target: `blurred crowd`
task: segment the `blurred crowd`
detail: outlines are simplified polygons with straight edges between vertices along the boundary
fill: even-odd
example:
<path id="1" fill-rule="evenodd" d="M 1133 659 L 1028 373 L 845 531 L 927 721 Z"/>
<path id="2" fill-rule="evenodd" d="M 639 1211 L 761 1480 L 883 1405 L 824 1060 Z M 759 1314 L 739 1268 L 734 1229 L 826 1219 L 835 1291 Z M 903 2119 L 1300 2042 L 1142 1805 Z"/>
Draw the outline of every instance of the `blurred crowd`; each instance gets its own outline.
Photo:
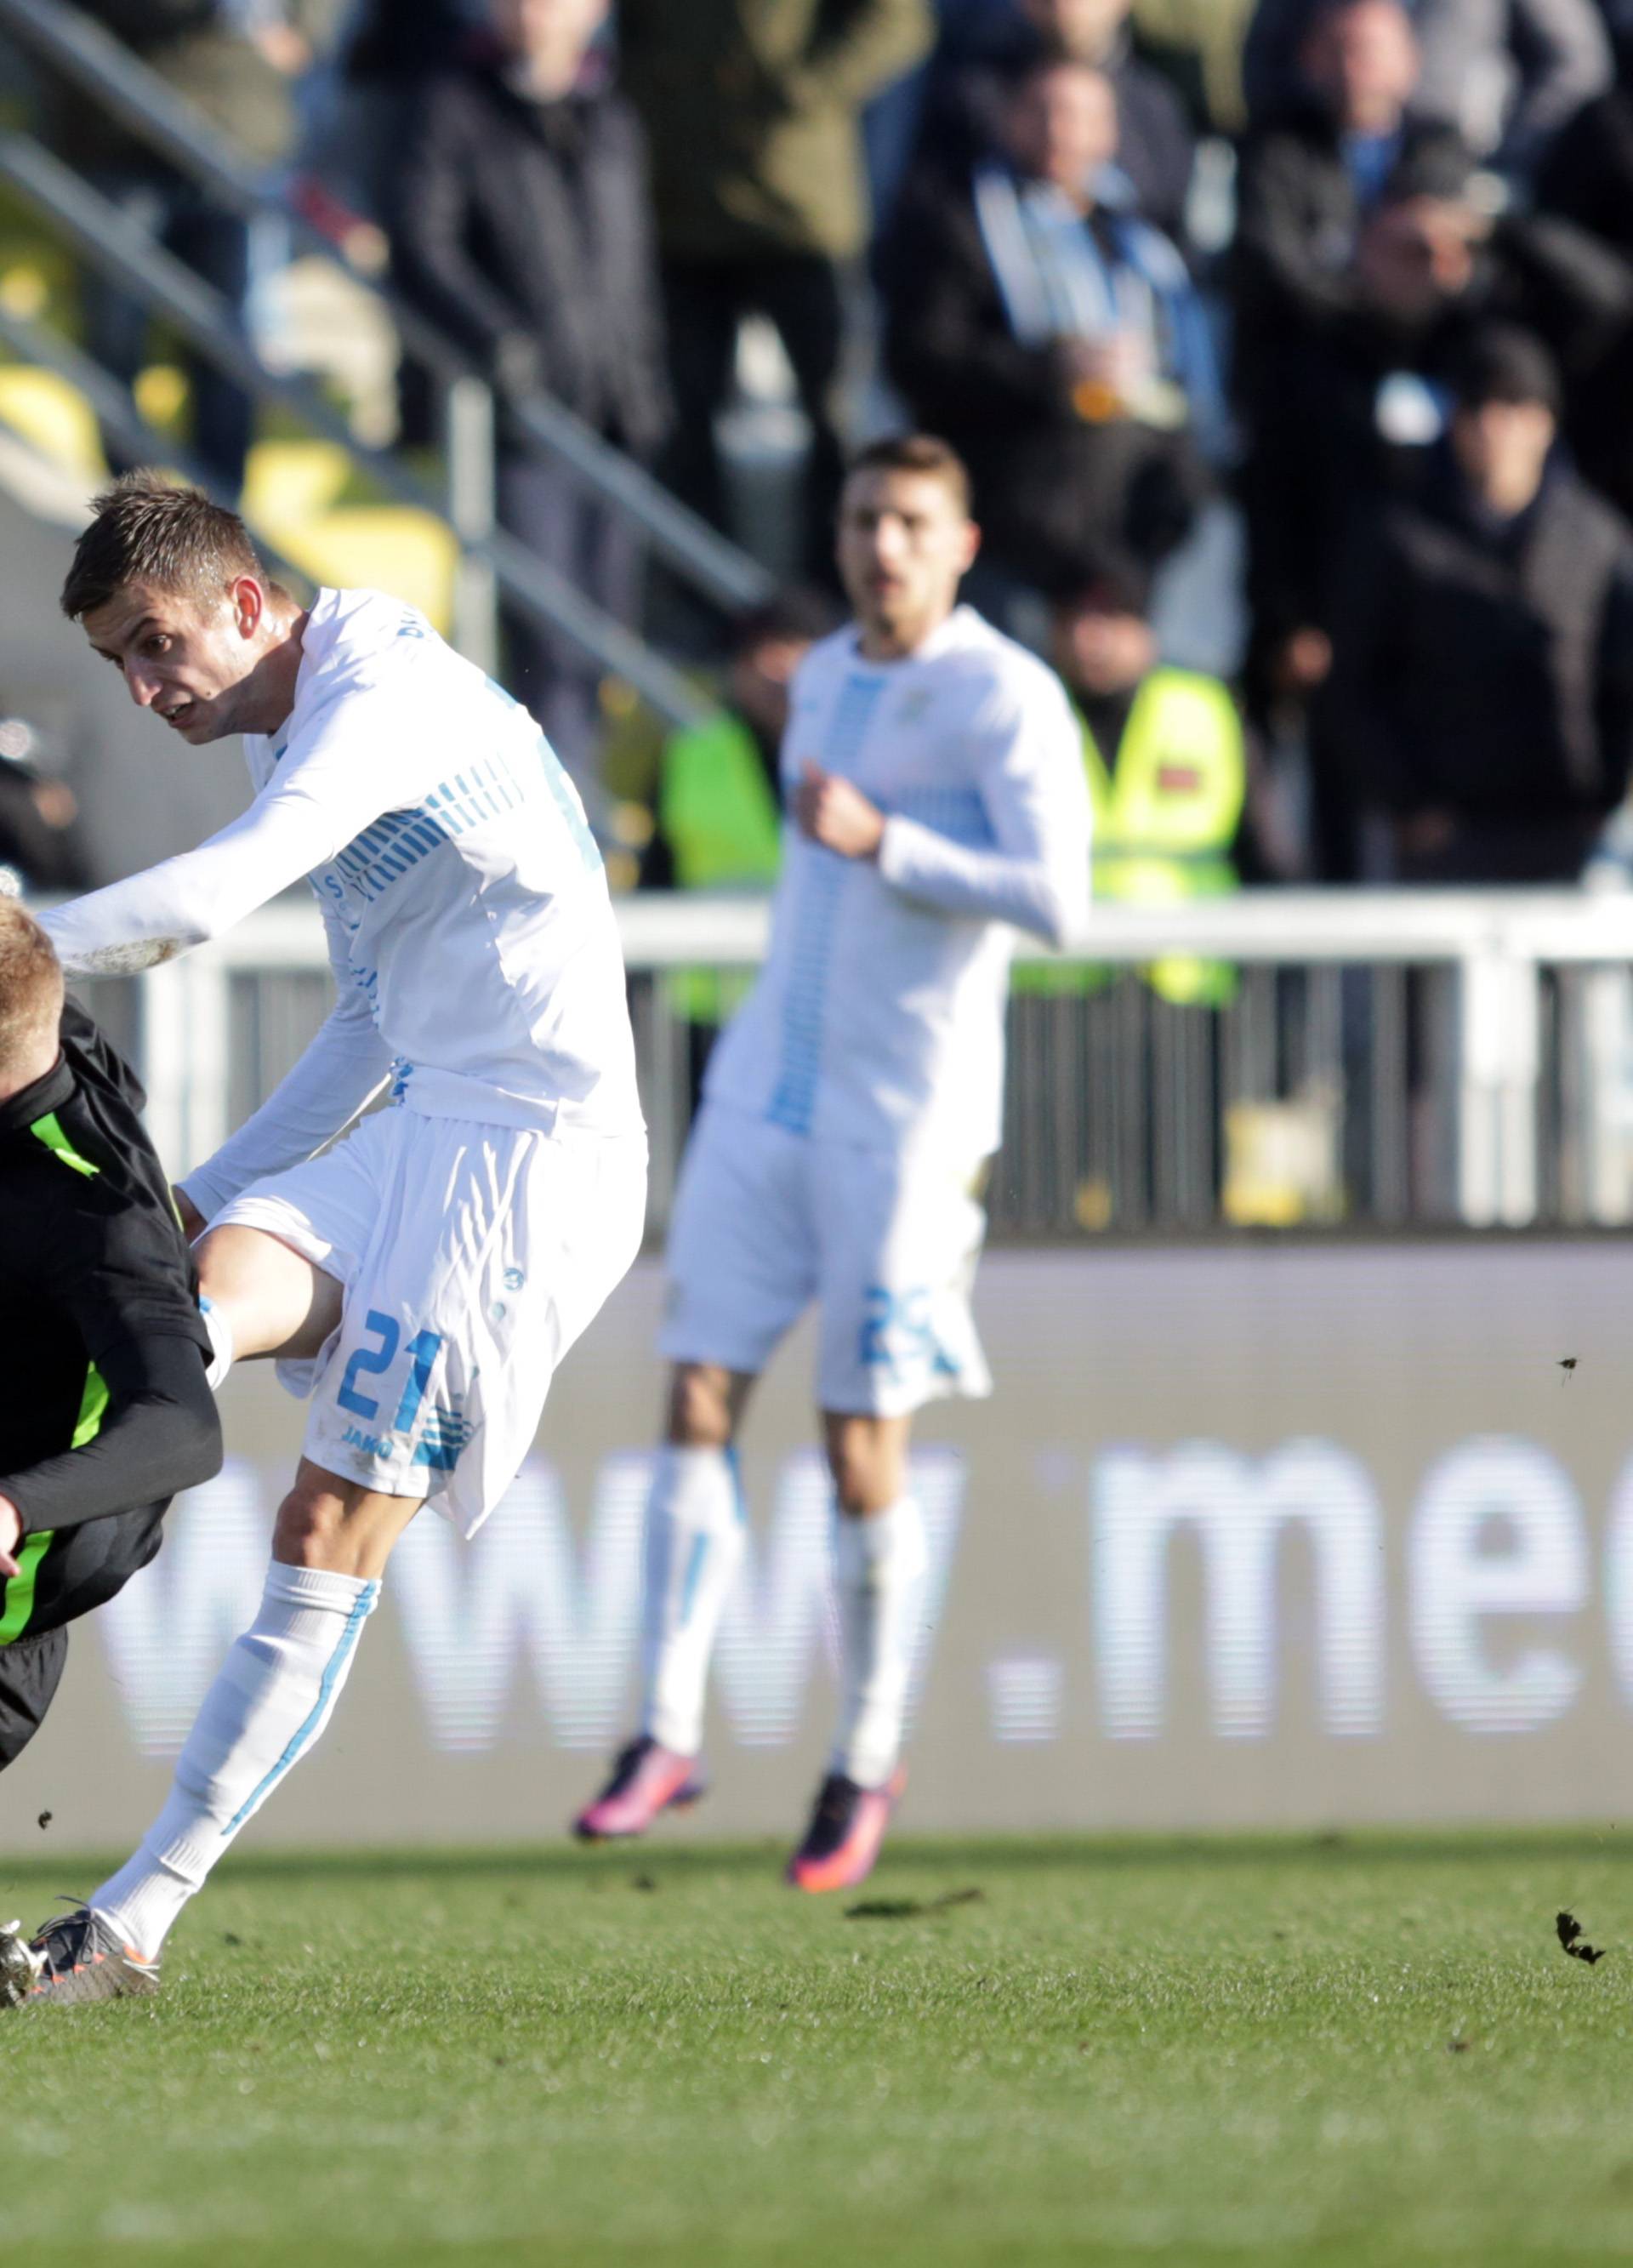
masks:
<path id="1" fill-rule="evenodd" d="M 830 527 L 846 448 L 892 423 L 938 431 L 968 460 L 986 539 L 971 598 L 1051 654 L 1078 702 L 1100 817 L 1104 889 L 1148 896 L 1264 880 L 1564 883 L 1615 861 L 1633 743 L 1633 0 L 80 0 L 343 237 L 378 232 L 402 289 L 513 390 L 542 386 L 721 527 L 741 533 L 722 441 L 741 381 L 744 322 L 775 335 L 809 440 L 787 505 L 798 587 L 729 628 L 716 723 L 670 743 L 653 784 L 644 879 L 680 885 L 760 885 L 776 865 L 775 748 L 798 656 L 835 615 Z M 625 519 L 500 428 L 498 505 L 504 526 L 614 615 L 639 625 L 653 578 Z M 253 286 L 246 230 L 94 121 L 68 121 L 62 150 L 239 302 Z M 510 628 L 509 675 L 582 777 L 601 763 L 607 710 L 593 669 L 519 622 Z M 1247 624 L 1233 661 L 1199 671 L 1163 651 L 1164 596 L 1180 578 Z M 249 409 L 229 385 L 199 373 L 195 445 L 224 484 L 242 480 Z M 133 370 L 143 328 L 127 302 L 104 291 L 87 314 L 102 359 Z M 1191 970 L 1175 997 L 1205 997 L 1209 971 Z"/>

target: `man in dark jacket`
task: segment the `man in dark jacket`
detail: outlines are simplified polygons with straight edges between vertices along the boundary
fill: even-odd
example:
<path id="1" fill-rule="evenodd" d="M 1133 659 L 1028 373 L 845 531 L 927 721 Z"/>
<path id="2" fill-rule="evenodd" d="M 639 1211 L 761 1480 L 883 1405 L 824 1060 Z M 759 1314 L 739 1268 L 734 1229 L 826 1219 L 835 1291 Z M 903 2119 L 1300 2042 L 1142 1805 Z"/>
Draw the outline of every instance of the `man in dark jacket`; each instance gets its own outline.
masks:
<path id="1" fill-rule="evenodd" d="M 970 465 L 990 564 L 1025 585 L 1048 586 L 1091 540 L 1129 551 L 1149 570 L 1183 538 L 1207 481 L 1197 435 L 1211 445 L 1224 423 L 1212 342 L 1183 261 L 1169 240 L 1108 199 L 1107 178 L 1117 148 L 1114 97 L 1105 77 L 1069 61 L 1044 57 L 1009 85 L 1004 116 L 1006 154 L 953 188 L 925 174 L 908 188 L 881 260 L 887 368 L 923 426 L 944 434 Z"/>
<path id="2" fill-rule="evenodd" d="M 1376 394 L 1386 374 L 1416 361 L 1406 323 L 1391 320 L 1387 282 L 1370 254 L 1395 243 L 1395 211 L 1420 193 L 1445 206 L 1462 195 L 1473 163 L 1459 137 L 1415 108 L 1421 63 L 1405 11 L 1394 0 L 1327 0 L 1303 44 L 1304 95 L 1297 108 L 1246 144 L 1241 166 L 1232 296 L 1238 319 L 1236 384 L 1248 443 L 1242 485 L 1250 538 L 1249 585 L 1254 627 L 1249 694 L 1256 708 L 1306 653 L 1325 654 L 1309 635 L 1320 620 L 1320 593 L 1355 490 L 1376 475 Z M 1425 268 L 1424 287 L 1453 288 L 1449 245 L 1438 271 Z"/>
<path id="3" fill-rule="evenodd" d="M 1067 57 L 1103 73 L 1114 89 L 1118 121 L 1118 166 L 1128 180 L 1133 209 L 1178 243 L 1184 239 L 1187 202 L 1195 156 L 1194 138 L 1178 98 L 1167 79 L 1136 55 L 1129 24 L 1133 0 L 1016 0 L 1012 11 L 995 11 L 953 54 L 950 67 L 938 67 L 932 79 L 920 137 L 923 162 L 960 176 L 1002 147 L 1005 85 L 1024 67 L 1044 55 Z"/>
<path id="4" fill-rule="evenodd" d="M 1544 348 L 1526 332 L 1496 327 L 1473 339 L 1457 372 L 1450 438 L 1421 502 L 1387 507 L 1355 549 L 1335 608 L 1328 730 L 1359 804 L 1386 817 L 1394 876 L 1404 882 L 1526 884 L 1575 880 L 1607 814 L 1624 793 L 1633 760 L 1633 535 L 1555 452 L 1560 400 L 1557 376 Z"/>
<path id="5" fill-rule="evenodd" d="M 165 1176 L 141 1124 L 142 1089 L 86 1016 L 63 1003 L 62 972 L 45 933 L 13 899 L 0 899 L 0 1344 L 5 1349 L 6 1391 L 0 1398 L 0 1771 L 14 1760 L 42 1721 L 63 1670 L 69 1624 L 113 1596 L 157 1551 L 170 1497 L 211 1476 L 221 1466 L 221 1433 L 206 1375 L 210 1344 L 196 1306 L 195 1275 Z M 4 1940 L 0 1937 L 0 2007 L 7 1996 Z"/>
<path id="6" fill-rule="evenodd" d="M 250 164 L 272 171 L 288 158 L 296 131 L 292 83 L 308 65 L 325 11 L 316 0 L 285 0 L 253 11 L 224 0 L 79 0 L 79 4 L 225 136 Z M 99 107 L 67 92 L 55 132 L 55 148 L 226 299 L 240 321 L 249 297 L 252 225 L 163 162 L 145 143 L 113 127 Z M 254 423 L 251 398 L 204 358 L 188 356 L 194 401 L 194 453 L 228 502 L 239 493 Z M 85 291 L 88 344 L 100 361 L 128 382 L 141 366 L 150 320 L 143 306 L 91 270 Z M 108 457 L 118 469 L 121 453 L 110 436 Z"/>
<path id="7" fill-rule="evenodd" d="M 419 303 L 485 361 L 504 385 L 524 390 L 541 385 L 609 440 L 644 460 L 655 454 L 668 425 L 657 273 L 641 131 L 629 107 L 597 80 L 587 61 L 607 0 L 494 0 L 495 48 L 467 67 L 438 76 L 428 86 L 397 171 L 394 239 L 399 277 Z M 563 467 L 506 446 L 502 433 L 498 484 L 503 523 L 607 612 L 630 622 L 637 610 L 640 559 L 633 532 Z M 583 782 L 593 766 L 599 729 L 596 666 L 519 619 L 509 625 L 511 688 L 541 721 L 562 759 Z"/>
<path id="8" fill-rule="evenodd" d="M 932 37 L 928 0 L 620 0 L 617 18 L 622 76 L 651 142 L 676 424 L 667 476 L 686 502 L 724 526 L 724 491 L 713 423 L 731 394 L 738 335 L 743 317 L 756 313 L 773 324 L 785 350 L 813 438 L 806 476 L 803 571 L 820 585 L 832 578 L 832 528 L 842 469 L 837 398 L 842 361 L 846 271 L 862 258 L 870 232 L 860 124 L 865 103 L 922 59 Z"/>
<path id="9" fill-rule="evenodd" d="M 1587 232 L 1619 256 L 1633 274 L 1633 0 L 1611 0 L 1611 30 L 1616 61 L 1616 83 L 1578 114 L 1569 133 L 1556 139 L 1543 163 L 1536 185 L 1537 205 Z M 1610 350 L 1573 384 L 1567 431 L 1570 446 L 1585 475 L 1628 516 L 1633 519 L 1633 425 L 1627 410 L 1633 395 L 1633 320 L 1631 316 Z"/>
<path id="10" fill-rule="evenodd" d="M 1247 516 L 1254 640 L 1248 671 L 1250 711 L 1262 718 L 1272 700 L 1314 693 L 1327 665 L 1325 600 L 1351 512 L 1439 430 L 1434 387 L 1472 328 L 1492 320 L 1516 320 L 1540 331 L 1579 385 L 1627 322 L 1633 274 L 1584 231 L 1548 216 L 1515 212 L 1493 219 L 1471 156 L 1455 135 L 1417 113 L 1418 59 L 1406 13 L 1397 0 L 1326 0 L 1305 47 L 1307 107 L 1246 146 L 1235 262 L 1238 392 L 1248 442 L 1241 490 Z M 1321 862 L 1334 880 L 1348 872 L 1342 826 L 1335 817 Z"/>
<path id="11" fill-rule="evenodd" d="M 1412 0 L 1412 14 L 1423 56 L 1422 108 L 1457 128 L 1475 148 L 1507 170 L 1526 172 L 1585 102 L 1602 90 L 1610 76 L 1605 30 L 1596 0 Z M 1255 127 L 1272 124 L 1301 98 L 1302 47 L 1323 0 L 1260 0 L 1248 28 L 1242 68 L 1250 120 Z"/>

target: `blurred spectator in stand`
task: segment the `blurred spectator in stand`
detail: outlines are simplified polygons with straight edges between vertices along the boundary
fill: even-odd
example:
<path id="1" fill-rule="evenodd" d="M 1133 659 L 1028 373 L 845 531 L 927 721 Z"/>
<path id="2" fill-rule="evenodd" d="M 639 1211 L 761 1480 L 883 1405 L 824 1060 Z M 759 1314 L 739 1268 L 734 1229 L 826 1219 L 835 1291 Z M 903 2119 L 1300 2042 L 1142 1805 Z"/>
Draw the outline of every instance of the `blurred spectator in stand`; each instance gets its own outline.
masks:
<path id="1" fill-rule="evenodd" d="M 1605 26 L 1595 0 L 1416 0 L 1410 12 L 1423 61 L 1417 102 L 1421 113 L 1455 126 L 1470 146 L 1504 172 L 1526 173 L 1534 167 L 1549 142 L 1610 80 L 1610 57 Z M 1323 0 L 1260 0 L 1247 34 L 1243 71 L 1250 120 L 1256 128 L 1272 125 L 1303 101 L 1304 48 Z"/>
<path id="2" fill-rule="evenodd" d="M 1551 147 L 1538 177 L 1537 206 L 1576 225 L 1615 251 L 1633 272 L 1633 0 L 1610 0 L 1610 24 L 1616 63 L 1616 84 L 1584 110 Z M 1567 425 L 1568 438 L 1585 475 L 1606 493 L 1626 516 L 1633 518 L 1633 321 L 1629 321 L 1611 351 L 1572 384 Z"/>
<path id="3" fill-rule="evenodd" d="M 1032 589 L 1051 585 L 1089 539 L 1127 550 L 1149 570 L 1187 534 L 1208 479 L 1198 440 L 1222 446 L 1225 410 L 1210 330 L 1184 263 L 1170 240 L 1115 203 L 1116 110 L 1109 81 L 1079 63 L 1044 59 L 1011 83 L 1004 111 L 1006 158 L 984 162 L 956 188 L 925 173 L 905 193 L 895 228 L 881 253 L 887 368 L 921 425 L 944 434 L 968 461 L 977 486 L 988 570 Z"/>
<path id="4" fill-rule="evenodd" d="M 1051 654 L 1081 723 L 1085 762 L 1094 814 L 1093 885 L 1095 900 L 1157 908 L 1233 892 L 1239 885 L 1235 853 L 1249 782 L 1242 719 L 1228 688 L 1216 679 L 1162 665 L 1150 619 L 1150 579 L 1133 563 L 1108 556 L 1089 561 L 1056 593 L 1051 608 Z M 1218 1004 L 1234 990 L 1233 972 L 1219 964 L 1174 954 L 1151 965 L 1143 974 L 1161 998 L 1182 1005 Z M 1088 964 L 1028 963 L 1018 973 L 1018 990 L 1048 991 L 1086 988 L 1104 975 Z"/>
<path id="5" fill-rule="evenodd" d="M 1005 148 L 1005 106 L 1012 82 L 1029 65 L 1046 59 L 1069 59 L 1102 73 L 1114 90 L 1117 124 L 1117 165 L 1128 180 L 1130 207 L 1176 241 L 1181 240 L 1195 151 L 1192 135 L 1178 97 L 1166 78 L 1135 55 L 1129 24 L 1132 0 L 1012 0 L 1012 7 L 982 18 L 961 56 L 956 47 L 934 76 L 922 131 L 923 158 L 932 168 L 962 178 Z"/>
<path id="6" fill-rule="evenodd" d="M 394 192 L 394 250 L 400 281 L 418 304 L 484 360 L 506 392 L 547 389 L 607 439 L 644 460 L 654 457 L 668 424 L 657 277 L 641 133 L 629 107 L 585 66 L 607 0 L 492 0 L 493 55 L 430 81 L 401 154 Z M 497 486 L 501 523 L 599 607 L 627 622 L 637 613 L 643 555 L 634 529 L 560 461 L 526 452 L 501 426 Z M 600 729 L 598 665 L 519 615 L 507 622 L 511 687 L 536 716 L 581 787 L 592 788 Z"/>
<path id="7" fill-rule="evenodd" d="M 783 799 L 780 757 L 794 674 L 812 645 L 836 627 L 836 608 L 816 593 L 793 590 L 743 614 L 730 629 L 723 703 L 713 718 L 671 735 L 662 751 L 654 836 L 640 874 L 643 887 L 765 894 L 776 880 L 781 861 Z M 710 1049 L 719 1027 L 746 994 L 754 973 L 683 968 L 669 979 L 672 1007 L 690 1027 L 694 1097 L 698 1094 Z"/>
<path id="8" fill-rule="evenodd" d="M 723 527 L 725 504 L 714 421 L 731 396 L 739 324 L 751 313 L 768 318 L 782 339 L 812 431 L 802 546 L 807 572 L 820 584 L 832 579 L 831 526 L 842 470 L 837 395 L 844 343 L 847 278 L 869 238 L 860 122 L 864 105 L 927 53 L 932 30 L 926 0 L 620 0 L 618 27 L 623 79 L 651 141 L 672 382 L 677 414 L 667 476 L 683 499 Z"/>
<path id="9" fill-rule="evenodd" d="M 1257 0 L 1135 0 L 1132 22 L 1140 52 L 1172 80 L 1197 123 L 1216 133 L 1236 135 L 1246 122 L 1241 81 L 1243 48 Z"/>
<path id="10" fill-rule="evenodd" d="M 291 85 L 311 63 L 313 35 L 328 28 L 322 0 L 79 0 L 85 12 L 116 37 L 235 144 L 240 154 L 271 174 L 289 157 L 296 129 Z M 55 136 L 55 150 L 225 298 L 241 322 L 252 284 L 252 226 L 114 126 L 97 106 L 71 92 L 64 97 Z M 193 449 L 211 482 L 229 502 L 241 491 L 254 407 L 246 394 L 200 357 L 185 357 L 193 394 Z M 149 322 L 142 306 L 89 270 L 85 289 L 86 344 L 94 357 L 128 383 L 142 367 Z M 110 439 L 107 454 L 117 470 L 124 464 Z"/>
<path id="11" fill-rule="evenodd" d="M 1519 320 L 1541 331 L 1579 385 L 1602 367 L 1633 312 L 1633 272 L 1582 230 L 1549 216 L 1494 212 L 1490 188 L 1456 134 L 1416 114 L 1417 52 L 1398 0 L 1328 0 L 1315 19 L 1304 54 L 1310 99 L 1306 110 L 1249 142 L 1244 153 L 1235 262 L 1238 392 L 1248 433 L 1242 491 L 1248 525 L 1253 639 L 1247 670 L 1248 714 L 1259 725 L 1310 701 L 1329 666 L 1328 584 L 1352 511 L 1380 485 L 1405 481 L 1443 423 L 1437 381 L 1472 327 L 1493 320 Z M 1353 820 L 1342 783 L 1313 742 L 1316 867 L 1328 880 L 1354 873 Z"/>
<path id="12" fill-rule="evenodd" d="M 76 833 L 77 801 L 67 784 L 42 774 L 33 760 L 36 737 L 31 725 L 20 717 L 0 717 L 0 874 L 9 870 L 25 887 L 39 891 L 77 890 L 86 887 L 92 878 Z"/>
<path id="13" fill-rule="evenodd" d="M 1450 431 L 1421 500 L 1386 506 L 1349 558 L 1337 609 L 1329 731 L 1360 802 L 1383 817 L 1385 876 L 1409 883 L 1543 884 L 1577 880 L 1606 816 L 1625 792 L 1633 759 L 1633 536 L 1621 517 L 1589 490 L 1556 448 L 1561 401 L 1557 372 L 1541 342 L 1513 327 L 1495 327 L 1470 339 L 1455 374 Z"/>
<path id="14" fill-rule="evenodd" d="M 1421 66 L 1409 18 L 1398 0 L 1327 0 L 1308 26 L 1301 53 L 1303 99 L 1278 125 L 1249 139 L 1242 155 L 1234 264 L 1237 394 L 1246 418 L 1247 454 L 1241 486 L 1249 529 L 1249 595 L 1254 628 L 1247 677 L 1251 713 L 1262 717 L 1283 696 L 1314 691 L 1330 662 L 1319 595 L 1353 490 L 1368 482 L 1375 453 L 1374 394 L 1394 348 L 1393 335 L 1375 338 L 1359 257 L 1365 228 L 1394 184 L 1420 180 L 1461 182 L 1470 168 L 1461 142 L 1449 129 L 1418 116 L 1415 106 Z"/>
<path id="15" fill-rule="evenodd" d="M 326 138 L 318 161 L 324 176 L 347 202 L 382 225 L 387 218 L 397 158 L 428 81 L 460 63 L 488 35 L 489 0 L 360 0 L 347 22 L 338 61 L 342 88 L 335 128 Z"/>

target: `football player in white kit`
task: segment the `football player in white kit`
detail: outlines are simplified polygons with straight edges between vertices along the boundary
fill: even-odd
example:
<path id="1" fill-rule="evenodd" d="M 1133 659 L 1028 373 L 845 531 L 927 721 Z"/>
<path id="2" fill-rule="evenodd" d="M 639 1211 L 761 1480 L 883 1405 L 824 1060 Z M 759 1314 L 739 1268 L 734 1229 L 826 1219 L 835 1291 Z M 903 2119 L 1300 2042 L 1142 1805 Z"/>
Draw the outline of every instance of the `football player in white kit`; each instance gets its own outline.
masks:
<path id="1" fill-rule="evenodd" d="M 263 1601 L 254 1624 L 232 1648 L 180 1755 L 170 1798 L 131 1862 L 34 1939 L 35 2000 L 68 2001 L 154 1991 L 166 1933 L 217 1859 L 329 1719 L 395 1540 L 427 1500 L 468 1536 L 499 1500 L 531 1446 L 554 1368 L 626 1271 L 643 1235 L 646 1159 L 620 943 L 600 860 L 576 793 L 533 721 L 401 602 L 371 592 L 322 590 L 306 611 L 266 576 L 240 521 L 204 497 L 138 474 L 114 487 L 80 541 L 62 602 L 143 706 L 195 747 L 242 733 L 255 794 L 245 814 L 199 847 L 44 917 L 66 971 L 79 975 L 151 966 L 221 932 L 308 875 L 327 930 L 339 1000 L 320 1033 L 271 1098 L 177 1193 L 192 1233 L 219 1375 L 233 1355 L 276 1357 L 284 1383 L 312 1400 L 303 1459 L 277 1516 Z M 389 1079 L 390 1104 L 314 1157 Z"/>
<path id="2" fill-rule="evenodd" d="M 743 1513 L 732 1446 L 753 1383 L 783 1336 L 813 1300 L 821 1310 L 818 1399 L 836 1496 L 835 1565 L 843 1646 L 842 1710 L 829 1769 L 788 1878 L 807 1890 L 851 1886 L 872 1867 L 901 1780 L 899 1755 L 927 1560 L 923 1521 L 908 1486 L 911 1413 L 936 1397 L 990 1390 L 967 1301 L 985 1220 L 975 1191 L 1000 1135 L 1004 1004 L 1016 929 L 1061 942 L 1088 911 L 1090 814 L 1078 737 L 1059 681 L 957 598 L 978 544 L 964 468 L 946 445 L 923 435 L 875 445 L 855 460 L 842 496 L 837 558 L 857 621 L 813 650 L 796 677 L 782 769 L 790 817 L 768 960 L 751 996 L 716 1049 L 681 1177 L 669 1243 L 670 1304 L 660 1344 L 673 1362 L 668 1427 L 648 1510 L 644 1717 L 606 1787 L 575 1823 L 586 1838 L 640 1834 L 664 1808 L 695 1798 L 709 1655 L 743 1553 Z"/>

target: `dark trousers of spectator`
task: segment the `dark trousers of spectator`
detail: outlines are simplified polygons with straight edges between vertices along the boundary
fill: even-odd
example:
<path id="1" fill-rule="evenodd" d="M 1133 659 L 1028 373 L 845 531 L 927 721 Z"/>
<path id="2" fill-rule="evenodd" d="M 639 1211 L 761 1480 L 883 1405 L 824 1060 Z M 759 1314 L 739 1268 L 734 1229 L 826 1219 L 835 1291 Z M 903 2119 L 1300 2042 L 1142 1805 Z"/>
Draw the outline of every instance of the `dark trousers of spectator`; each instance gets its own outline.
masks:
<path id="1" fill-rule="evenodd" d="M 244 219 L 207 206 L 192 189 L 124 178 L 98 183 L 106 195 L 158 237 L 163 246 L 226 299 L 236 319 L 242 320 L 250 276 L 250 230 Z M 240 495 L 255 415 L 250 397 L 207 363 L 195 357 L 188 366 L 194 398 L 193 452 L 210 482 L 231 501 Z M 128 386 L 143 366 L 151 318 L 140 302 L 107 282 L 99 273 L 85 279 L 86 342 L 91 354 Z M 115 471 L 125 468 L 125 462 L 111 438 L 104 444 Z"/>
<path id="2" fill-rule="evenodd" d="M 635 626 L 640 609 L 644 546 L 629 518 L 610 509 L 563 464 L 503 453 L 497 473 L 497 510 L 501 525 L 587 600 L 626 626 Z M 508 688 L 537 719 L 593 813 L 599 799 L 601 666 L 570 641 L 511 610 L 504 618 Z"/>
<path id="3" fill-rule="evenodd" d="M 665 468 L 669 483 L 681 498 L 718 527 L 725 528 L 724 485 L 713 423 L 730 396 L 739 328 L 745 316 L 758 313 L 771 322 L 782 340 L 813 437 L 805 482 L 804 571 L 820 583 L 832 580 L 833 525 L 842 475 L 842 452 L 836 420 L 836 397 L 846 341 L 844 273 L 835 263 L 812 254 L 754 261 L 664 261 L 661 276 L 676 422 Z"/>

